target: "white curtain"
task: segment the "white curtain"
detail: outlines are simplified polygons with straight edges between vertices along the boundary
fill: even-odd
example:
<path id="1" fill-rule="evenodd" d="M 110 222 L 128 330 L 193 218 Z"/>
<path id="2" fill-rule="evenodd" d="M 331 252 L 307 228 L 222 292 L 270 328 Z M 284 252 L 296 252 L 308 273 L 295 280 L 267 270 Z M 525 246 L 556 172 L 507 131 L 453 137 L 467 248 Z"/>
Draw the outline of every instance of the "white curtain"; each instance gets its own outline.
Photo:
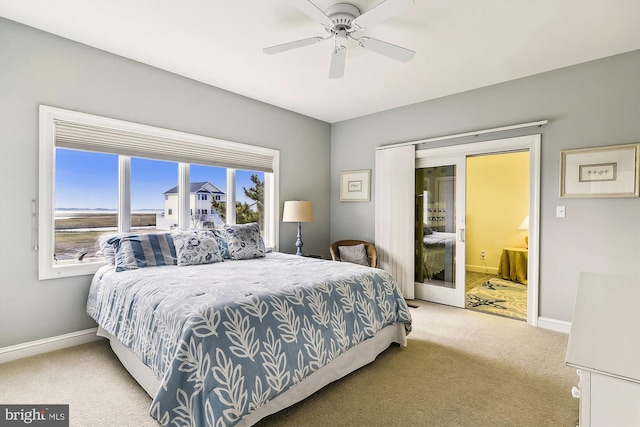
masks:
<path id="1" fill-rule="evenodd" d="M 392 274 L 406 299 L 414 299 L 414 256 L 415 168 L 415 145 L 407 145 L 391 148 L 378 148 L 376 152 L 375 175 L 375 243 L 377 250 L 379 267 Z"/>

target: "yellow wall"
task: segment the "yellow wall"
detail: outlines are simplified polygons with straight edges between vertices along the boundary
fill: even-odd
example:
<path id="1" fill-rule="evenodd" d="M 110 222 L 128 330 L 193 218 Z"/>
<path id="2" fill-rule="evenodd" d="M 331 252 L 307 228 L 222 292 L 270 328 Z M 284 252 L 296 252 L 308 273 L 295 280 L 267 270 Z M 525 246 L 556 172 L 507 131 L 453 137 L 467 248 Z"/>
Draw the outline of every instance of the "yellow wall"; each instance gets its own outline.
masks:
<path id="1" fill-rule="evenodd" d="M 471 157 L 467 158 L 466 228 L 466 259 L 467 269 L 471 271 L 487 272 L 496 274 L 503 247 L 525 247 L 524 239 L 528 232 L 517 229 L 528 212 L 529 182 L 529 152 L 524 152 Z M 485 265 L 480 256 L 481 250 L 486 252 Z"/>

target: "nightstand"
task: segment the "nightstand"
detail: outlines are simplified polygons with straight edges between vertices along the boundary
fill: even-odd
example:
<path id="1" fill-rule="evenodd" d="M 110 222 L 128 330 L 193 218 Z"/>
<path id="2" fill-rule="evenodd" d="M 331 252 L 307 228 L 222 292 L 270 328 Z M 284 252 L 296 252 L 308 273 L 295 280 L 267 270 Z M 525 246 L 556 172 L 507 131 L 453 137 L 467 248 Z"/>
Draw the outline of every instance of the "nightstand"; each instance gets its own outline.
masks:
<path id="1" fill-rule="evenodd" d="M 502 252 L 498 272 L 499 277 L 505 279 L 521 283 L 526 285 L 528 282 L 528 248 L 520 248 L 512 247 L 510 248 L 504 248 Z"/>

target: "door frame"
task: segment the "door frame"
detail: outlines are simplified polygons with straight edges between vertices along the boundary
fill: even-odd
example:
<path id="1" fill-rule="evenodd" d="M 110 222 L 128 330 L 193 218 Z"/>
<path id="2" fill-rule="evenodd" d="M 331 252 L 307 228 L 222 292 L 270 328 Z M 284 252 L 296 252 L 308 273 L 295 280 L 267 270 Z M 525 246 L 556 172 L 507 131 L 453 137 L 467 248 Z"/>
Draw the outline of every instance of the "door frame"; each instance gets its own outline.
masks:
<path id="1" fill-rule="evenodd" d="M 533 326 L 537 326 L 539 312 L 538 308 L 539 302 L 539 226 L 540 204 L 540 167 L 541 159 L 540 152 L 541 138 L 540 134 L 522 136 L 449 146 L 434 148 L 416 149 L 416 159 L 459 156 L 467 156 L 504 153 L 518 151 L 529 151 L 529 190 L 528 271 L 527 302 L 527 323 Z"/>

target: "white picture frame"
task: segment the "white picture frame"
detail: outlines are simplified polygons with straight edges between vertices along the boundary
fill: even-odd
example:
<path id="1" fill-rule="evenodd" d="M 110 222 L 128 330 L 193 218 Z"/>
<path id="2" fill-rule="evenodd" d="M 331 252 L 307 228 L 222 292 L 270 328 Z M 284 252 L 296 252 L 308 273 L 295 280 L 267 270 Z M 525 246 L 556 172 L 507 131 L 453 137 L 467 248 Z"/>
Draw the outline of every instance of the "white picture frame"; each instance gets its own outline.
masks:
<path id="1" fill-rule="evenodd" d="M 623 197 L 640 197 L 640 143 L 629 144 L 580 149 L 565 150 L 560 152 L 560 197 L 567 198 L 600 198 Z"/>
<path id="2" fill-rule="evenodd" d="M 370 191 L 371 169 L 366 169 L 364 170 L 360 170 L 344 171 L 340 173 L 340 202 L 347 202 L 370 201 Z"/>

